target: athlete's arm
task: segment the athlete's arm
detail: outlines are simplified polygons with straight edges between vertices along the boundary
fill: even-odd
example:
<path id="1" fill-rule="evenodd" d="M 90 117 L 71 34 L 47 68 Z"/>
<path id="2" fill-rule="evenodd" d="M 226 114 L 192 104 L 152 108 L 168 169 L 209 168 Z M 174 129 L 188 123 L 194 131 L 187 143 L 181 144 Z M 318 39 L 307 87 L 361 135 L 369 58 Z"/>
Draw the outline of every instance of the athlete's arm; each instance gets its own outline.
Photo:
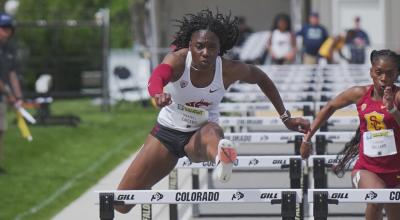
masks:
<path id="1" fill-rule="evenodd" d="M 170 82 L 176 81 L 180 76 L 178 71 L 183 71 L 181 66 L 184 66 L 184 59 L 182 56 L 185 51 L 178 51 L 176 52 L 172 52 L 166 55 L 161 64 L 156 67 L 153 71 L 148 82 L 148 89 L 150 96 L 154 98 L 156 103 L 158 107 L 163 107 L 167 105 L 171 104 L 171 95 L 168 93 L 164 93 L 163 88 Z"/>
<path id="2" fill-rule="evenodd" d="M 325 123 L 330 116 L 337 110 L 349 105 L 357 103 L 367 90 L 367 87 L 363 86 L 355 86 L 346 90 L 327 103 L 318 113 L 316 117 L 311 125 L 311 129 L 309 131 L 304 137 L 303 142 L 301 146 L 301 154 L 303 158 L 307 158 L 311 153 L 311 138 L 320 127 L 324 123 Z"/>
<path id="3" fill-rule="evenodd" d="M 269 78 L 267 74 L 257 67 L 253 65 L 249 65 L 238 61 L 227 61 L 226 63 L 231 62 L 231 65 L 223 65 L 229 67 L 226 68 L 227 74 L 224 70 L 224 82 L 228 81 L 232 83 L 238 80 L 252 84 L 257 84 L 268 98 L 274 106 L 279 115 L 283 115 L 286 110 L 284 106 L 283 102 L 277 89 L 273 81 Z M 290 118 L 284 121 L 285 126 L 290 130 L 299 131 L 303 133 L 307 132 L 309 128 L 309 122 L 301 118 Z M 226 77 L 229 80 L 225 80 Z"/>
<path id="4" fill-rule="evenodd" d="M 388 110 L 391 115 L 393 116 L 399 126 L 400 124 L 400 113 L 399 109 L 400 99 L 400 90 L 399 90 L 394 94 L 393 105 L 390 109 L 389 107 Z M 385 97 L 388 92 L 387 93 L 387 89 L 385 89 L 384 94 L 384 100 L 385 98 Z M 392 110 L 394 111 L 389 111 L 389 110 L 393 109 Z"/>

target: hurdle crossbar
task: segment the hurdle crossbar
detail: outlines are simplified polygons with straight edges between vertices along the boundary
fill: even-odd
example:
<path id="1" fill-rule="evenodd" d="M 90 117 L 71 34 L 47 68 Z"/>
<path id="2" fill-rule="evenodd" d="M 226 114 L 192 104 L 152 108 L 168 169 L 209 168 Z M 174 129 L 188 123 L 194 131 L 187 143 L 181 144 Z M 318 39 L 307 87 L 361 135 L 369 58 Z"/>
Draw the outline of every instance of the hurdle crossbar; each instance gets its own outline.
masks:
<path id="1" fill-rule="evenodd" d="M 309 189 L 308 194 L 308 202 L 314 204 L 313 213 L 315 219 L 320 220 L 326 220 L 328 216 L 328 204 L 351 203 L 400 203 L 400 189 Z"/>
<path id="2" fill-rule="evenodd" d="M 284 155 L 282 156 L 238 156 L 234 164 L 233 169 L 258 169 L 256 168 L 265 169 L 279 169 L 288 167 L 291 159 L 296 159 L 301 160 L 301 156 Z M 197 163 L 191 162 L 189 158 L 185 157 L 179 159 L 177 164 L 175 168 L 190 168 L 188 169 L 197 168 L 215 168 L 215 162 L 203 162 Z"/>
<path id="3" fill-rule="evenodd" d="M 282 219 L 295 219 L 296 211 L 296 204 L 302 202 L 302 190 L 300 189 L 245 189 L 214 189 L 210 190 L 123 190 L 119 191 L 115 190 L 109 191 L 96 191 L 99 195 L 100 213 L 100 220 L 112 220 L 114 217 L 114 204 L 122 205 L 135 204 L 189 204 L 212 203 L 259 203 L 282 204 L 281 208 L 282 212 Z M 151 215 L 146 217 L 151 219 Z"/>

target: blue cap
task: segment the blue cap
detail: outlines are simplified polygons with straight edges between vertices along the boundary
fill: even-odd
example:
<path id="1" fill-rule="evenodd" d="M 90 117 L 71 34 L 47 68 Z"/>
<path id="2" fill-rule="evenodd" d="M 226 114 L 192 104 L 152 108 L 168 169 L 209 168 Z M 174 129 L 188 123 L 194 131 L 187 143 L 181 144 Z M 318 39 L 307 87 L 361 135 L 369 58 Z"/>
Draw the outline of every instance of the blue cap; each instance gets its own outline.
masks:
<path id="1" fill-rule="evenodd" d="M 314 11 L 310 13 L 310 16 L 317 17 L 319 17 L 319 13 Z"/>
<path id="2" fill-rule="evenodd" d="M 13 20 L 11 16 L 7 14 L 3 13 L 0 13 L 0 27 L 14 27 Z"/>

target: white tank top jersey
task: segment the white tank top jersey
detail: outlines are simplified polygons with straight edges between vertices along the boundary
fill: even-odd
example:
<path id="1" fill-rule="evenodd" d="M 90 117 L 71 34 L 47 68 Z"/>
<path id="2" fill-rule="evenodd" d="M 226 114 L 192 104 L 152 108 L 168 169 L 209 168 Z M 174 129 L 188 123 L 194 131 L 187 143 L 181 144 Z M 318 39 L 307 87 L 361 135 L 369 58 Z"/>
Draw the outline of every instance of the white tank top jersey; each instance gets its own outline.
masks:
<path id="1" fill-rule="evenodd" d="M 169 105 L 162 108 L 157 119 L 158 123 L 166 127 L 185 132 L 193 131 L 198 129 L 207 121 L 218 123 L 219 113 L 219 109 L 218 107 L 226 91 L 224 87 L 222 72 L 222 62 L 221 57 L 218 56 L 216 60 L 214 77 L 212 81 L 208 86 L 201 88 L 196 87 L 191 83 L 190 70 L 192 59 L 191 51 L 189 51 L 186 58 L 185 65 L 185 69 L 181 77 L 177 81 L 170 83 L 169 92 L 172 98 L 172 104 Z"/>
<path id="2" fill-rule="evenodd" d="M 275 30 L 274 30 L 271 37 L 272 37 L 271 42 L 271 48 L 275 55 L 277 59 L 281 59 L 282 58 L 286 55 L 292 50 L 291 37 L 291 33 L 288 31 L 282 32 L 277 29 Z"/>

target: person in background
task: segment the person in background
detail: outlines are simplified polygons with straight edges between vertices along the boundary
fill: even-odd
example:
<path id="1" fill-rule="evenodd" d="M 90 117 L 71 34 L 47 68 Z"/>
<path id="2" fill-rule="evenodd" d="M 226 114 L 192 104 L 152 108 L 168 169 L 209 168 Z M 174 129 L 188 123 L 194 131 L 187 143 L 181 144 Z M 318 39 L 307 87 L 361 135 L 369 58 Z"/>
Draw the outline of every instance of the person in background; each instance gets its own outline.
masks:
<path id="1" fill-rule="evenodd" d="M 23 98 L 22 92 L 16 68 L 16 62 L 15 51 L 10 42 L 15 30 L 12 17 L 9 15 L 4 13 L 0 13 L 0 162 L 4 161 L 4 152 L 3 145 L 4 133 L 7 127 L 6 112 L 7 101 L 16 108 L 21 107 Z M 5 173 L 5 169 L 0 166 L 0 173 Z"/>
<path id="2" fill-rule="evenodd" d="M 268 54 L 271 58 L 272 64 L 277 64 L 279 65 L 284 64 L 288 64 L 293 63 L 296 57 L 296 52 L 297 52 L 295 35 L 293 33 L 291 29 L 291 21 L 289 15 L 281 13 L 277 15 L 274 20 L 274 22 L 271 31 L 271 35 L 267 43 Z"/>
<path id="3" fill-rule="evenodd" d="M 253 31 L 251 27 L 246 23 L 246 19 L 245 18 L 241 16 L 242 17 L 238 17 L 238 25 L 239 35 L 237 40 L 235 46 L 242 46 L 245 41 L 252 32 L 253 34 Z"/>
<path id="4" fill-rule="evenodd" d="M 304 25 L 301 30 L 296 34 L 302 37 L 303 43 L 302 60 L 303 64 L 318 64 L 318 53 L 319 49 L 322 44 L 328 37 L 328 33 L 324 27 L 319 23 L 319 14 L 316 12 L 312 12 L 309 16 L 309 24 Z"/>
<path id="5" fill-rule="evenodd" d="M 354 31 L 354 35 L 353 39 L 349 39 L 346 43 L 347 43 L 350 49 L 351 56 L 350 61 L 350 63 L 355 64 L 363 64 L 365 63 L 366 51 L 366 47 L 370 46 L 370 41 L 368 35 L 365 31 L 361 29 L 361 19 L 358 15 L 354 20 L 355 27 L 350 30 Z"/>
<path id="6" fill-rule="evenodd" d="M 345 34 L 340 34 L 336 36 L 327 38 L 321 46 L 318 52 L 321 58 L 325 58 L 328 64 L 333 64 L 337 62 L 334 59 L 334 53 L 337 52 L 341 58 L 345 59 L 348 62 L 350 62 L 350 58 L 345 57 L 342 50 L 346 44 L 346 42 L 347 42 L 354 38 L 354 32 L 353 30 L 349 30 L 344 33 Z"/>
<path id="7" fill-rule="evenodd" d="M 345 145 L 345 149 L 340 153 L 339 162 L 334 171 L 336 174 L 343 173 L 345 168 L 354 160 L 357 160 L 352 171 L 352 183 L 354 188 L 370 189 L 383 188 L 400 188 L 400 88 L 394 84 L 399 75 L 400 65 L 400 56 L 391 50 L 373 50 L 370 57 L 371 67 L 369 72 L 372 79 L 372 85 L 354 86 L 344 91 L 326 104 L 317 115 L 311 126 L 310 130 L 304 137 L 300 151 L 302 158 L 308 158 L 312 151 L 311 138 L 321 126 L 335 111 L 351 104 L 356 104 L 360 123 L 355 136 L 352 140 Z M 382 209 L 385 208 L 386 214 L 389 220 L 396 220 L 400 219 L 400 203 L 380 204 L 368 203 L 365 213 L 366 220 L 383 220 L 383 214 Z"/>

